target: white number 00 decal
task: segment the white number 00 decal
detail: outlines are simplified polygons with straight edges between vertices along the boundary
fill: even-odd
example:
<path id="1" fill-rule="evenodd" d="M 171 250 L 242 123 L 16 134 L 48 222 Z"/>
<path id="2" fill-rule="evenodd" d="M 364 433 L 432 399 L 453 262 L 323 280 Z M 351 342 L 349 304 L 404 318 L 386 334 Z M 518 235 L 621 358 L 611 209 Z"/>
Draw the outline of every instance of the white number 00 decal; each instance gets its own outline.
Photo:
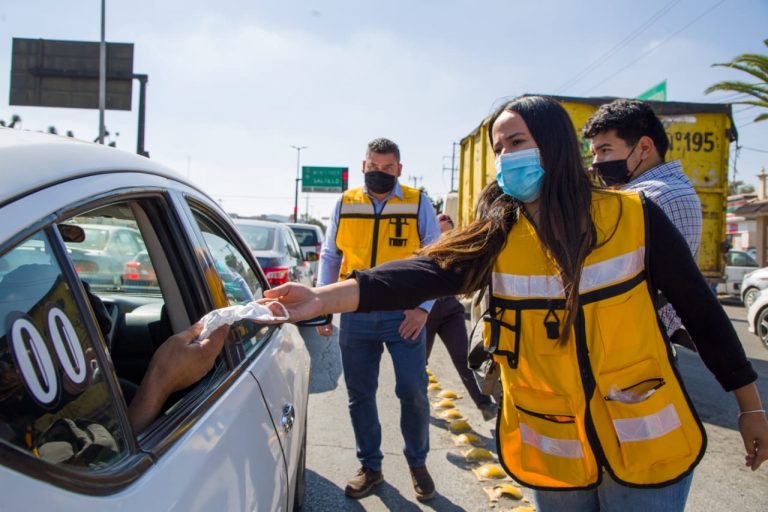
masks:
<path id="1" fill-rule="evenodd" d="M 48 405 L 54 402 L 59 394 L 59 381 L 49 348 L 38 329 L 28 318 L 20 317 L 15 320 L 11 327 L 11 346 L 19 369 L 27 389 L 34 399 L 42 405 Z M 48 326 L 57 360 L 65 374 L 65 378 L 75 385 L 81 385 L 86 381 L 88 369 L 82 347 L 72 323 L 63 311 L 54 307 L 48 311 Z"/>

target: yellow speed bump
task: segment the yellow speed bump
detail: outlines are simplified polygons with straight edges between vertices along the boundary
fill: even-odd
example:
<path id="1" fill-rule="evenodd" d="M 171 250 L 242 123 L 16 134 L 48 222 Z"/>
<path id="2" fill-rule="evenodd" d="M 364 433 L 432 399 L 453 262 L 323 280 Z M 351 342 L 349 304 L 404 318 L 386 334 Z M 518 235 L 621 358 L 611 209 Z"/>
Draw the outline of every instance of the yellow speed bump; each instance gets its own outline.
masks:
<path id="1" fill-rule="evenodd" d="M 429 375 L 428 379 L 429 383 L 437 383 L 437 378 L 433 375 Z"/>
<path id="2" fill-rule="evenodd" d="M 433 375 L 433 372 L 428 368 L 425 369 L 425 370 L 428 375 L 431 376 Z"/>
<path id="3" fill-rule="evenodd" d="M 482 444 L 482 441 L 478 435 L 474 433 L 468 432 L 457 435 L 453 437 L 454 443 L 458 446 L 469 446 Z"/>
<path id="4" fill-rule="evenodd" d="M 485 461 L 494 459 L 494 455 L 488 450 L 484 448 L 474 447 L 462 453 L 465 459 L 469 461 Z"/>
<path id="5" fill-rule="evenodd" d="M 518 506 L 510 510 L 510 512 L 536 512 L 536 508 L 532 506 Z"/>
<path id="6" fill-rule="evenodd" d="M 485 487 L 483 489 L 489 497 L 490 501 L 496 502 L 503 497 L 518 500 L 523 499 L 523 492 L 516 486 L 508 483 L 496 484 L 492 487 Z"/>
<path id="7" fill-rule="evenodd" d="M 481 481 L 490 480 L 494 480 L 503 479 L 507 477 L 501 466 L 499 464 L 495 464 L 489 463 L 473 469 L 472 470 L 476 477 Z"/>
<path id="8" fill-rule="evenodd" d="M 454 399 L 460 398 L 459 397 L 456 392 L 453 391 L 449 389 L 446 389 L 438 393 L 438 396 L 442 398 L 451 399 L 456 400 Z"/>
<path id="9" fill-rule="evenodd" d="M 467 421 L 463 419 L 459 419 L 451 422 L 448 427 L 451 432 L 456 433 L 465 432 L 471 430 L 471 427 Z"/>
<path id="10" fill-rule="evenodd" d="M 434 407 L 436 409 L 450 409 L 455 407 L 455 405 L 453 401 L 448 399 L 443 399 L 435 404 Z"/>
<path id="11" fill-rule="evenodd" d="M 431 383 L 429 384 L 428 385 L 427 390 L 431 392 L 434 391 L 439 391 L 443 388 L 442 387 L 439 383 Z"/>
<path id="12" fill-rule="evenodd" d="M 453 409 L 449 409 L 442 412 L 438 415 L 442 418 L 448 420 L 462 419 L 464 418 L 461 412 L 455 408 Z"/>

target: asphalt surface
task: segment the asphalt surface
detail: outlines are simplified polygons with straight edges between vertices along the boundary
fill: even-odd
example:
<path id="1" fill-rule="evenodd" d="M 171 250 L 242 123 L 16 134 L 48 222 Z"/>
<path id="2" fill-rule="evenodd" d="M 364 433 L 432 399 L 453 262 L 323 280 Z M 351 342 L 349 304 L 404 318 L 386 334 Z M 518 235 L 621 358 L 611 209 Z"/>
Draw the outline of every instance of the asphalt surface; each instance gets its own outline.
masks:
<path id="1" fill-rule="evenodd" d="M 436 483 L 437 494 L 433 500 L 422 504 L 415 499 L 408 468 L 402 453 L 403 443 L 399 427 L 399 403 L 394 394 L 394 376 L 389 355 L 385 350 L 382 360 L 377 399 L 382 424 L 385 483 L 376 487 L 373 493 L 359 500 L 347 499 L 342 492 L 346 482 L 360 466 L 355 456 L 355 443 L 347 408 L 347 395 L 341 368 L 337 331 L 327 339 L 316 335 L 314 328 L 302 328 L 312 359 L 308 431 L 306 511 L 407 510 L 470 511 L 507 510 L 526 505 L 531 496 L 530 490 L 522 488 L 523 500 L 503 498 L 498 503 L 492 503 L 483 488 L 494 486 L 495 481 L 480 482 L 472 471 L 482 463 L 466 461 L 464 454 L 470 447 L 456 446 L 447 422 L 438 416 L 439 411 L 433 410 L 430 429 L 431 452 L 426 463 Z M 743 465 L 744 449 L 736 424 L 738 408 L 732 396 L 724 392 L 696 354 L 680 348 L 679 364 L 686 386 L 705 425 L 709 440 L 707 451 L 695 474 L 686 511 L 715 510 L 768 511 L 768 467 L 764 466 L 754 473 Z M 463 397 L 455 401 L 456 408 L 466 417 L 474 433 L 479 436 L 484 447 L 495 453 L 494 421 L 485 422 L 467 395 L 442 344 L 437 340 L 431 356 L 429 367 L 443 389 L 453 390 Z M 768 404 L 768 352 L 754 335 L 747 331 L 746 311 L 740 302 L 722 299 L 723 306 L 733 323 L 749 358 L 761 378 L 758 383 L 764 404 Z"/>

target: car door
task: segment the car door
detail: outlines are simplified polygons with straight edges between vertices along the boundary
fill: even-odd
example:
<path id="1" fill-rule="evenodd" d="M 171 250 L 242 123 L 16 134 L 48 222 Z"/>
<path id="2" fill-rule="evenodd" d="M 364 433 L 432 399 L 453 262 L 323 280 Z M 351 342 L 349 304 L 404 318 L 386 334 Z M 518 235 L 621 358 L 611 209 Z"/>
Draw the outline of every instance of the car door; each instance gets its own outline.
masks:
<path id="1" fill-rule="evenodd" d="M 289 323 L 260 329 L 270 337 L 261 343 L 249 334 L 243 334 L 234 340 L 231 356 L 235 363 L 246 367 L 253 377 L 261 396 L 266 403 L 285 457 L 288 478 L 287 489 L 294 490 L 297 466 L 303 446 L 307 412 L 309 376 L 309 359 L 304 342 L 297 328 Z M 215 216 L 214 211 L 190 199 L 190 212 L 195 224 L 207 246 L 215 268 L 226 266 L 232 271 L 241 274 L 244 280 L 249 282 L 261 274 L 246 244 L 240 240 L 233 225 Z M 229 306 L 239 303 L 229 297 Z"/>
<path id="2" fill-rule="evenodd" d="M 743 251 L 728 251 L 728 263 L 726 266 L 726 281 L 727 293 L 739 295 L 740 288 L 744 275 L 754 270 L 759 266 L 755 260 L 747 253 Z"/>
<path id="3" fill-rule="evenodd" d="M 12 510 L 49 509 L 78 511 L 99 510 L 286 510 L 288 501 L 288 479 L 281 437 L 254 373 L 269 373 L 270 356 L 261 356 L 284 345 L 272 327 L 253 330 L 232 329 L 228 345 L 209 374 L 193 386 L 169 397 L 159 417 L 142 432 L 133 432 L 127 421 L 127 389 L 138 384 L 153 352 L 173 332 L 178 332 L 210 309 L 227 305 L 225 285 L 190 219 L 186 205 L 174 188 L 202 195 L 174 181 L 144 173 L 112 173 L 108 180 L 88 177 L 72 180 L 23 197 L 28 204 L 12 204 L 22 226 L 41 225 L 25 246 L 0 246 L 0 256 L 10 255 L 17 248 L 36 265 L 55 266 L 54 273 L 26 268 L 23 277 L 5 270 L 0 285 L 13 294 L 27 289 L 30 300 L 1 314 L 21 319 L 14 327 L 23 358 L 13 358 L 0 341 L 0 371 L 5 376 L 18 375 L 19 364 L 28 369 L 26 392 L 25 412 L 44 404 L 39 415 L 0 410 L 0 479 L 5 490 L 2 504 Z M 106 310 L 111 326 L 101 329 L 95 306 L 85 294 L 86 273 L 79 276 L 55 227 L 89 221 L 130 223 L 141 233 L 159 282 L 153 290 L 122 289 L 118 281 L 93 281 L 91 291 Z M 51 433 L 49 427 L 61 419 L 72 419 L 79 428 L 98 428 L 110 449 L 95 447 L 108 458 L 68 464 L 64 456 L 77 451 L 66 446 L 77 432 L 70 427 Z M 246 275 L 249 297 L 259 297 L 264 285 L 261 276 Z M 57 214 L 34 220 L 31 204 L 43 203 Z M 17 251 L 0 268 L 28 267 Z M 41 447 L 50 448 L 55 442 L 54 461 L 40 458 Z M 214 207 L 214 217 L 224 215 Z M 236 357 L 240 350 L 249 357 Z"/>

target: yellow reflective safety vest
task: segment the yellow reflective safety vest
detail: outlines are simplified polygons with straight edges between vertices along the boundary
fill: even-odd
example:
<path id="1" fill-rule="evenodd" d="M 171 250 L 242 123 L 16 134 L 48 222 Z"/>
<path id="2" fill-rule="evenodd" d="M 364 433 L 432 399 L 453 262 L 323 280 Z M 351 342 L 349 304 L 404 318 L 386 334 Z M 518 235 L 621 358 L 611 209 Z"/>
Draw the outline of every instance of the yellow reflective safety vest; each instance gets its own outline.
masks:
<path id="1" fill-rule="evenodd" d="M 566 344 L 558 343 L 565 305 L 563 287 L 553 258 L 543 249 L 533 224 L 523 215 L 513 227 L 493 269 L 489 315 L 485 319 L 486 348 L 500 365 L 504 399 L 497 423 L 498 455 L 505 469 L 518 481 L 536 489 L 565 490 L 594 487 L 601 481 L 603 469 L 617 481 L 627 485 L 656 487 L 670 484 L 687 475 L 702 457 L 706 446 L 705 431 L 682 384 L 664 329 L 658 318 L 646 270 L 646 237 L 643 198 L 632 193 L 594 192 L 591 204 L 599 244 L 586 259 L 580 282 L 580 309 Z"/>
<path id="2" fill-rule="evenodd" d="M 394 196 L 387 200 L 380 213 L 376 214 L 371 200 L 362 187 L 346 191 L 343 195 L 340 205 L 336 238 L 336 245 L 343 254 L 340 270 L 339 280 L 343 280 L 354 270 L 368 269 L 384 262 L 410 257 L 420 248 L 421 244 L 418 227 L 418 214 L 421 192 L 417 189 L 401 185 L 402 199 Z"/>

